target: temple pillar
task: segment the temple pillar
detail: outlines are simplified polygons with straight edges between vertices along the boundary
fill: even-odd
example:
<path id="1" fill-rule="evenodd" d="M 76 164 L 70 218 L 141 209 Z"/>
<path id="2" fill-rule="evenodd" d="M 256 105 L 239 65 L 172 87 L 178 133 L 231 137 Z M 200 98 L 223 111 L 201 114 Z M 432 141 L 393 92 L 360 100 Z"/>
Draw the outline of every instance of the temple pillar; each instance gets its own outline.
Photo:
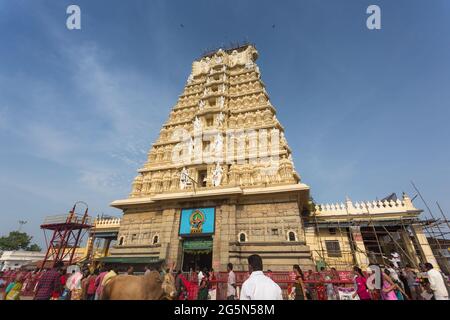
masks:
<path id="1" fill-rule="evenodd" d="M 216 231 L 214 235 L 213 246 L 213 257 L 212 266 L 215 271 L 226 271 L 226 267 L 229 262 L 229 241 L 236 241 L 235 220 L 235 206 L 233 205 L 223 204 L 225 205 L 220 206 L 216 213 Z"/>
<path id="2" fill-rule="evenodd" d="M 174 209 L 164 209 L 162 216 L 162 225 L 160 237 L 161 245 L 160 254 L 159 258 L 164 259 L 167 265 L 171 265 L 174 261 L 176 264 L 176 253 L 178 250 L 179 240 L 177 234 L 178 228 L 174 227 L 176 222 L 175 216 L 177 211 Z"/>
<path id="3" fill-rule="evenodd" d="M 90 233 L 88 238 L 87 240 L 86 249 L 85 253 L 84 258 L 91 258 L 89 257 L 93 254 L 95 237 L 93 233 Z"/>
<path id="4" fill-rule="evenodd" d="M 435 269 L 440 270 L 440 268 L 431 248 L 421 225 L 412 225 L 412 230 L 415 237 L 421 253 L 423 260 L 432 264 Z"/>
<path id="5" fill-rule="evenodd" d="M 103 253 L 102 251 L 102 253 L 104 257 L 108 256 L 109 252 L 109 250 L 112 239 L 108 238 L 109 239 L 104 239 Z"/>

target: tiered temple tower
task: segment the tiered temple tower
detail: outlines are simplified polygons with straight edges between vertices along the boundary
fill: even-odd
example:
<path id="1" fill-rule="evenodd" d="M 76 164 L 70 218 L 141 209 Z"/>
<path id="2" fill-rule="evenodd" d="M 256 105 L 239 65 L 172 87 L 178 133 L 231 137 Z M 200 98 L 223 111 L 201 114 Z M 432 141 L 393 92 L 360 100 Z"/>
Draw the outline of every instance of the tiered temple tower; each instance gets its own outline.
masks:
<path id="1" fill-rule="evenodd" d="M 260 76 L 259 69 L 255 62 L 259 54 L 253 45 L 247 45 L 230 49 L 221 49 L 193 62 L 191 73 L 184 89 L 148 155 L 148 159 L 134 180 L 129 199 L 113 201 L 112 206 L 122 209 L 124 214 L 119 233 L 118 244 L 110 254 L 122 260 L 128 258 L 145 263 L 152 260 L 163 259 L 168 263 L 175 262 L 178 268 L 209 267 L 224 271 L 228 262 L 234 263 L 238 270 L 245 270 L 247 265 L 246 259 L 250 254 L 259 253 L 263 258 L 266 269 L 289 271 L 294 263 L 309 269 L 312 264 L 310 251 L 306 245 L 301 215 L 308 207 L 309 187 L 301 183 L 292 160 L 292 153 Z"/>

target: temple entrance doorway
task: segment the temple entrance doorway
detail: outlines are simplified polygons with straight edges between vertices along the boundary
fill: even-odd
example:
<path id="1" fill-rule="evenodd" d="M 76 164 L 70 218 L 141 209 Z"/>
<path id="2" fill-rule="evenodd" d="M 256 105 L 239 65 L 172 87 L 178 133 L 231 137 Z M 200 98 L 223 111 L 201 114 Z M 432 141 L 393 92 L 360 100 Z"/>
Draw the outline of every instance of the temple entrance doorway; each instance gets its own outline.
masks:
<path id="1" fill-rule="evenodd" d="M 189 272 L 191 270 L 202 270 L 205 268 L 210 270 L 212 266 L 212 240 L 211 236 L 206 238 L 191 238 L 183 240 L 182 270 L 185 272 Z"/>

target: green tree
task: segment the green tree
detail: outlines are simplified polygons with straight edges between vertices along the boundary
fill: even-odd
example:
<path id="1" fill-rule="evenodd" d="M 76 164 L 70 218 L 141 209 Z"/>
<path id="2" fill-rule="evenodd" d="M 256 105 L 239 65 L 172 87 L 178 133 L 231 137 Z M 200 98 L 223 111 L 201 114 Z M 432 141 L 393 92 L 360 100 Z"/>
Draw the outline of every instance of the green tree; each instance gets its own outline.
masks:
<path id="1" fill-rule="evenodd" d="M 34 244 L 30 245 L 27 249 L 27 251 L 31 251 L 40 252 L 42 250 L 40 246 L 36 244 Z"/>
<path id="2" fill-rule="evenodd" d="M 40 251 L 40 247 L 36 244 L 30 245 L 33 236 L 29 236 L 27 233 L 18 231 L 11 231 L 8 236 L 4 236 L 0 237 L 0 250 L 6 251 L 11 250 L 18 250 L 22 249 L 23 250 Z"/>

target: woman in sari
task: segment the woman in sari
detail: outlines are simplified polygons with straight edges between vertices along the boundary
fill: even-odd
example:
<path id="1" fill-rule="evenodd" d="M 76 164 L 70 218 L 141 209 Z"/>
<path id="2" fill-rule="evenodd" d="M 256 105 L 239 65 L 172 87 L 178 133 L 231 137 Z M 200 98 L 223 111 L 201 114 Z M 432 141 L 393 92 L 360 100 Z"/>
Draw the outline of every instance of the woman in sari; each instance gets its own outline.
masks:
<path id="1" fill-rule="evenodd" d="M 22 289 L 23 283 L 23 277 L 19 274 L 14 281 L 11 282 L 8 286 L 5 291 L 5 300 L 20 300 L 20 294 Z"/>
<path id="2" fill-rule="evenodd" d="M 295 282 L 293 287 L 295 288 L 295 296 L 294 300 L 307 300 L 305 284 L 304 283 L 304 275 L 299 265 L 295 264 L 297 265 L 293 265 L 293 270 L 295 274 Z"/>
<path id="3" fill-rule="evenodd" d="M 206 300 L 208 299 L 209 283 L 209 274 L 208 272 L 204 272 L 204 275 L 200 283 L 198 295 L 197 299 L 200 300 Z"/>
<path id="4" fill-rule="evenodd" d="M 353 269 L 353 272 L 355 276 L 354 281 L 355 288 L 355 292 L 352 297 L 352 298 L 356 298 L 356 296 L 358 296 L 360 300 L 371 300 L 371 297 L 368 289 L 366 284 L 367 280 L 362 271 L 359 267 L 355 266 Z"/>
<path id="5" fill-rule="evenodd" d="M 397 286 L 387 274 L 383 272 L 382 275 L 382 284 L 381 295 L 383 300 L 398 300 L 397 296 L 395 292 L 395 289 L 397 289 Z"/>

